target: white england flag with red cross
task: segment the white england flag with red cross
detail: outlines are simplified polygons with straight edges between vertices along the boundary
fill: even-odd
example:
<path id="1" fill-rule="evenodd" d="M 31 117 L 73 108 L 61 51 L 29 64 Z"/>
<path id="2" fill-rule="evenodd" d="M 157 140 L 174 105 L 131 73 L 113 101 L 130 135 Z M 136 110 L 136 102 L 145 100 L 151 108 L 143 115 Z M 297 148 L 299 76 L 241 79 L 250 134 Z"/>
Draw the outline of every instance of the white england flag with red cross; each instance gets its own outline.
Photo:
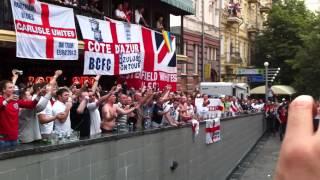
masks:
<path id="1" fill-rule="evenodd" d="M 22 58 L 37 59 L 60 60 L 78 60 L 78 43 L 75 25 L 73 9 L 49 4 L 40 2 L 36 0 L 11 0 L 12 9 L 16 31 L 16 56 Z"/>
<path id="2" fill-rule="evenodd" d="M 102 75 L 116 75 L 127 74 L 141 71 L 142 69 L 144 58 L 144 46 L 142 38 L 141 27 L 133 24 L 130 25 L 122 22 L 114 21 L 111 22 L 78 15 L 77 17 L 85 44 L 84 53 L 85 54 L 84 61 L 84 74 L 89 75 L 101 74 Z"/>

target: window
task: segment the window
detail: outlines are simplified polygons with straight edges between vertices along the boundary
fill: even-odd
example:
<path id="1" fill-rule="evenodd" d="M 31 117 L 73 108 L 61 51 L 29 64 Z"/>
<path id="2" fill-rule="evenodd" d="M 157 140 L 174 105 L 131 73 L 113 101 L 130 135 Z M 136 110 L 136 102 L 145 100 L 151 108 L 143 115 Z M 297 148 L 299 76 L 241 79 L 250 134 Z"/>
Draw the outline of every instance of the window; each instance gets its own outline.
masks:
<path id="1" fill-rule="evenodd" d="M 194 74 L 198 74 L 198 45 L 195 44 L 194 47 Z"/>
<path id="2" fill-rule="evenodd" d="M 213 61 L 217 60 L 215 59 L 215 55 L 216 51 L 215 48 L 211 48 L 211 55 L 210 53 L 211 57 L 211 60 Z"/>
<path id="3" fill-rule="evenodd" d="M 210 61 L 215 61 L 216 59 L 215 55 L 216 53 L 216 49 L 213 47 L 207 47 L 207 60 Z"/>

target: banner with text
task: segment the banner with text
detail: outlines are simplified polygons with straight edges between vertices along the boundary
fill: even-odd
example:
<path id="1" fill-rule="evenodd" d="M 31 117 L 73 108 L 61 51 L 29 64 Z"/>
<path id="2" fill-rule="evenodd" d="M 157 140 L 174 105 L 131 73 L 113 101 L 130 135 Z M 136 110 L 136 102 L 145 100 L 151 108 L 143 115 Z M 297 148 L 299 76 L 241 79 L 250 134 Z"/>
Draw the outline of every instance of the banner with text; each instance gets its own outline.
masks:
<path id="1" fill-rule="evenodd" d="M 34 0 L 11 0 L 11 4 L 14 20 L 16 32 L 16 56 L 21 58 L 38 59 L 63 60 L 78 60 L 78 43 L 75 25 L 73 9 L 44 3 Z"/>
<path id="2" fill-rule="evenodd" d="M 149 29 L 144 27 L 142 27 L 143 42 L 145 50 L 145 57 L 144 64 L 142 72 L 131 74 L 125 77 L 129 87 L 135 87 L 136 89 L 145 86 L 150 87 L 156 89 L 163 89 L 166 85 L 171 85 L 173 91 L 176 91 L 177 76 L 176 57 L 176 37 L 172 36 L 167 32 L 160 33 Z"/>
<path id="3" fill-rule="evenodd" d="M 144 58 L 144 46 L 142 39 L 141 27 L 138 25 L 124 23 L 116 21 L 108 21 L 77 15 L 77 17 L 85 44 L 84 71 L 84 75 L 93 75 L 97 74 L 106 75 L 115 75 L 128 74 L 137 72 L 141 72 Z"/>

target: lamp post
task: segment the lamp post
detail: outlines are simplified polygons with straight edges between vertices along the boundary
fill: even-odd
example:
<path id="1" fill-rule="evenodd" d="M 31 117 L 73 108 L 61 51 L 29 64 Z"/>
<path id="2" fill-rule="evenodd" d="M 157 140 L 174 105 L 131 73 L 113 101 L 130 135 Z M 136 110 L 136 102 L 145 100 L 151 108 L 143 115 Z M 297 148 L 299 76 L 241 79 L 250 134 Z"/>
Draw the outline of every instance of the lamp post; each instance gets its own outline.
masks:
<path id="1" fill-rule="evenodd" d="M 265 70 L 265 105 L 267 103 L 268 99 L 268 69 L 269 63 L 268 62 L 264 62 Z"/>

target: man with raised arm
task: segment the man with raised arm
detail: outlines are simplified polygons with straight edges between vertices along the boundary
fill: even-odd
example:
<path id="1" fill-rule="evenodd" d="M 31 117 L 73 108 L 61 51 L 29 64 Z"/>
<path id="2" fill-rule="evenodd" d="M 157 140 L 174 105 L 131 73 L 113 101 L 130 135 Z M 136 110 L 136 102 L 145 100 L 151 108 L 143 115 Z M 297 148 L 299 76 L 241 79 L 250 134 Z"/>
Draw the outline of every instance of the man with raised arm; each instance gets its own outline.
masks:
<path id="1" fill-rule="evenodd" d="M 17 144 L 18 136 L 19 123 L 18 118 L 19 112 L 19 108 L 26 108 L 31 109 L 35 108 L 40 98 L 41 97 L 36 97 L 33 101 L 31 100 L 19 99 L 18 95 L 15 92 L 14 83 L 13 85 L 12 81 L 6 80 L 4 80 L 0 82 L 0 89 L 2 93 L 2 96 L 0 96 L 0 148 L 3 147 L 14 146 Z"/>
<path id="2" fill-rule="evenodd" d="M 103 107 L 102 112 L 102 121 L 101 128 L 103 133 L 113 132 L 112 131 L 116 124 L 116 120 L 118 116 L 118 114 L 128 114 L 140 107 L 140 103 L 136 104 L 136 106 L 131 108 L 127 110 L 120 108 L 119 107 L 116 103 L 116 96 L 115 94 L 120 91 L 121 87 L 121 85 L 118 85 L 116 91 L 112 91 L 109 93 L 111 93 L 109 97 L 106 99 L 106 103 Z"/>
<path id="3" fill-rule="evenodd" d="M 52 134 L 53 129 L 54 125 L 54 120 L 57 119 L 58 116 L 62 116 L 63 114 L 64 113 L 59 113 L 55 115 L 53 115 L 53 106 L 55 102 L 55 99 L 52 97 L 47 105 L 44 110 L 38 113 L 38 117 L 40 124 L 40 130 L 42 138 L 44 139 L 48 138 L 50 134 Z M 57 78 L 63 74 L 62 70 L 57 70 L 52 78 L 49 83 L 49 84 L 52 88 L 52 95 L 53 97 L 57 88 Z"/>

